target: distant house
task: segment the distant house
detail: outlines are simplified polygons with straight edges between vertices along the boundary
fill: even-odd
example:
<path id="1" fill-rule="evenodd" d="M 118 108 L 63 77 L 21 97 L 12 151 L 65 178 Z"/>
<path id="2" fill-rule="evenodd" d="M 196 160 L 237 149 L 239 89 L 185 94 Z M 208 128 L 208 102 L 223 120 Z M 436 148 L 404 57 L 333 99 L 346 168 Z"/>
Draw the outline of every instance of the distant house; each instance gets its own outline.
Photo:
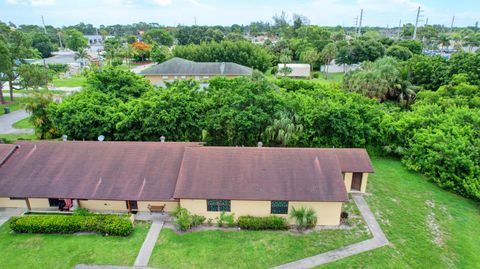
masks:
<path id="1" fill-rule="evenodd" d="M 310 73 L 311 67 L 310 69 L 310 64 L 295 64 L 291 63 L 293 64 L 278 64 L 278 69 L 280 70 L 286 66 L 287 67 L 291 69 L 291 72 L 286 75 L 288 77 L 299 78 L 310 77 Z M 283 76 L 280 71 L 277 75 L 279 76 Z"/>
<path id="2" fill-rule="evenodd" d="M 195 62 L 176 57 L 159 64 L 155 65 L 143 71 L 139 74 L 143 75 L 154 85 L 162 84 L 162 82 L 167 81 L 191 79 L 194 80 L 207 80 L 213 77 L 221 76 L 226 77 L 230 77 L 247 76 L 252 74 L 252 69 L 248 67 L 239 64 L 228 62 Z"/>
<path id="3" fill-rule="evenodd" d="M 180 206 L 193 213 L 214 219 L 223 211 L 233 213 L 237 217 L 246 215 L 261 216 L 277 215 L 287 217 L 293 208 L 305 207 L 315 209 L 317 216 L 317 225 L 339 225 L 343 202 L 347 201 L 349 192 L 365 192 L 369 173 L 374 172 L 366 149 L 235 147 L 206 147 L 199 143 L 163 142 L 101 142 L 21 141 L 14 145 L 0 145 L 0 207 L 12 207 L 33 210 L 56 210 L 62 202 L 66 204 L 97 211 L 123 212 L 148 211 L 151 206 L 162 206 L 168 212 Z"/>

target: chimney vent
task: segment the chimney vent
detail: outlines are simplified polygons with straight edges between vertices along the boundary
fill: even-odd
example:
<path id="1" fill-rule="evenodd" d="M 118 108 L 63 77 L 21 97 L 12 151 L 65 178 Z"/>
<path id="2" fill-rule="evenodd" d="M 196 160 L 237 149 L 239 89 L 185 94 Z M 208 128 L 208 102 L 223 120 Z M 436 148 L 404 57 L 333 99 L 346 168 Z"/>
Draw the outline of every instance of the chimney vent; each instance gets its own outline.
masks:
<path id="1" fill-rule="evenodd" d="M 165 142 L 165 136 L 161 136 L 160 139 L 161 142 Z"/>
<path id="2" fill-rule="evenodd" d="M 257 143 L 257 147 L 262 147 L 263 145 L 263 143 L 261 141 Z"/>
<path id="3" fill-rule="evenodd" d="M 104 135 L 99 135 L 98 137 L 98 141 L 102 142 L 102 140 L 103 142 L 105 138 Z"/>
<path id="4" fill-rule="evenodd" d="M 66 135 L 62 135 L 62 141 L 67 141 L 68 136 Z"/>

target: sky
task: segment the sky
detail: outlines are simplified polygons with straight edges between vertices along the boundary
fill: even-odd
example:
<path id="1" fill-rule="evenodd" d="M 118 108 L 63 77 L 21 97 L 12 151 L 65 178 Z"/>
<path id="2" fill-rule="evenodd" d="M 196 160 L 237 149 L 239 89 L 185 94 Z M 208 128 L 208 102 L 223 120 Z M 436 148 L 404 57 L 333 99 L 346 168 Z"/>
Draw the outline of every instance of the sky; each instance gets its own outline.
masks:
<path id="1" fill-rule="evenodd" d="M 283 11 L 291 18 L 293 13 L 301 14 L 308 17 L 312 24 L 354 26 L 355 18 L 360 15 L 360 10 L 364 9 L 363 25 L 389 27 L 398 26 L 401 19 L 402 23 L 414 23 L 418 6 L 421 6 L 423 18 L 419 25 L 423 25 L 428 17 L 428 24 L 442 24 L 449 27 L 455 15 L 454 26 L 473 26 L 480 18 L 480 0 L 377 0 L 249 0 L 136 0 L 0 0 L 0 21 L 6 22 L 10 21 L 17 25 L 24 24 L 41 24 L 42 14 L 47 25 L 61 26 L 72 25 L 82 22 L 96 25 L 128 24 L 141 21 L 158 23 L 162 25 L 193 25 L 196 21 L 198 25 L 217 25 L 248 24 L 253 21 L 272 21 L 272 16 Z"/>

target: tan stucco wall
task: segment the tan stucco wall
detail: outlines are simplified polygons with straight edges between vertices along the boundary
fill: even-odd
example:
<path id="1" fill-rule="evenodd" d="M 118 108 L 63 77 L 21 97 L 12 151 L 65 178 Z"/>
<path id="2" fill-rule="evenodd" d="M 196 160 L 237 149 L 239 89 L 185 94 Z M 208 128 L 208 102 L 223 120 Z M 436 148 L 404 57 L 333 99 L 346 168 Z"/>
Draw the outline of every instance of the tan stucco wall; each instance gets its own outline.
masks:
<path id="1" fill-rule="evenodd" d="M 348 192 L 352 191 L 351 190 L 351 186 L 352 182 L 353 173 L 349 172 L 345 172 L 347 173 L 344 173 L 344 181 L 347 193 Z"/>
<path id="2" fill-rule="evenodd" d="M 29 198 L 29 202 L 31 207 L 31 209 L 46 209 L 50 208 L 49 201 L 48 203 L 48 198 Z"/>
<path id="3" fill-rule="evenodd" d="M 25 200 L 12 200 L 8 197 L 0 197 L 0 207 L 4 207 L 21 208 L 27 208 L 27 205 Z"/>
<path id="4" fill-rule="evenodd" d="M 90 210 L 107 211 L 127 211 L 126 202 L 126 201 L 101 200 L 80 200 L 80 206 L 81 208 L 85 208 Z"/>
<path id="5" fill-rule="evenodd" d="M 338 225 L 340 220 L 340 215 L 342 206 L 342 202 L 289 202 L 289 211 L 290 213 L 293 207 L 300 208 L 301 206 L 313 208 L 317 214 L 317 225 Z M 257 216 L 266 216 L 270 215 L 271 207 L 271 201 L 257 201 L 235 200 L 231 200 L 231 212 L 227 212 L 230 214 L 234 213 L 236 218 L 240 216 L 248 215 Z M 214 219 L 219 216 L 222 212 L 207 212 L 207 204 L 206 200 L 196 199 L 180 199 L 180 206 L 186 208 L 191 213 L 205 216 L 207 219 L 210 218 Z M 289 219 L 289 222 L 293 225 L 294 221 Z M 279 215 L 288 218 L 288 215 Z"/>
<path id="6" fill-rule="evenodd" d="M 367 192 L 366 191 L 367 184 L 368 180 L 368 176 L 369 174 L 367 173 L 363 173 L 362 176 L 362 182 L 360 191 L 363 193 Z"/>
<path id="7" fill-rule="evenodd" d="M 165 209 L 163 209 L 167 212 L 171 212 L 172 211 L 179 206 L 179 202 L 177 201 L 139 201 L 137 202 L 138 210 L 138 211 L 142 211 L 149 212 L 148 207 L 149 204 L 158 206 L 165 205 Z"/>

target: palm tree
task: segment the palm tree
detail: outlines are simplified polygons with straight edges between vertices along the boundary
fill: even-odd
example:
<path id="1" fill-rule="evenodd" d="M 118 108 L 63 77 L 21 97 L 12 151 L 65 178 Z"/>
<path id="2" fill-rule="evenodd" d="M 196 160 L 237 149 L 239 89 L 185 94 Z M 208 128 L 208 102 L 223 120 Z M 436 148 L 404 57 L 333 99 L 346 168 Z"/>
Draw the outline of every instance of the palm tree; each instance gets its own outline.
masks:
<path id="1" fill-rule="evenodd" d="M 440 44 L 442 49 L 446 46 L 448 47 L 450 44 L 450 37 L 446 34 L 440 34 L 438 38 L 439 44 Z"/>
<path id="2" fill-rule="evenodd" d="M 292 70 L 292 69 L 286 66 L 286 64 L 292 61 L 291 52 L 289 49 L 283 49 L 279 58 L 280 63 L 283 63 L 283 67 L 278 71 L 284 75 L 282 76 L 286 76 L 293 71 Z"/>
<path id="3" fill-rule="evenodd" d="M 323 49 L 321 53 L 321 56 L 325 66 L 325 77 L 327 80 L 328 72 L 328 66 L 331 62 L 337 55 L 338 51 L 336 45 L 333 43 L 328 43 Z"/>
<path id="4" fill-rule="evenodd" d="M 319 53 L 314 49 L 309 49 L 302 53 L 300 57 L 301 61 L 305 62 L 309 64 L 310 64 L 310 76 L 312 76 L 313 70 L 313 65 L 317 62 L 320 57 Z"/>
<path id="5" fill-rule="evenodd" d="M 302 207 L 299 209 L 292 207 L 292 209 L 290 213 L 290 218 L 294 219 L 298 230 L 302 230 L 315 227 L 317 220 L 316 212 L 311 208 L 306 208 Z"/>
<path id="6" fill-rule="evenodd" d="M 81 50 L 77 52 L 76 51 L 74 58 L 76 60 L 80 59 L 81 63 L 82 68 L 84 64 L 84 59 L 88 58 L 88 54 L 86 50 Z"/>
<path id="7" fill-rule="evenodd" d="M 284 112 L 280 112 L 278 118 L 273 121 L 272 125 L 268 126 L 265 131 L 264 135 L 266 142 L 274 146 L 280 146 L 285 147 L 293 141 L 297 140 L 299 135 L 303 130 L 303 126 L 295 123 L 299 121 L 298 115 L 291 116 Z"/>

